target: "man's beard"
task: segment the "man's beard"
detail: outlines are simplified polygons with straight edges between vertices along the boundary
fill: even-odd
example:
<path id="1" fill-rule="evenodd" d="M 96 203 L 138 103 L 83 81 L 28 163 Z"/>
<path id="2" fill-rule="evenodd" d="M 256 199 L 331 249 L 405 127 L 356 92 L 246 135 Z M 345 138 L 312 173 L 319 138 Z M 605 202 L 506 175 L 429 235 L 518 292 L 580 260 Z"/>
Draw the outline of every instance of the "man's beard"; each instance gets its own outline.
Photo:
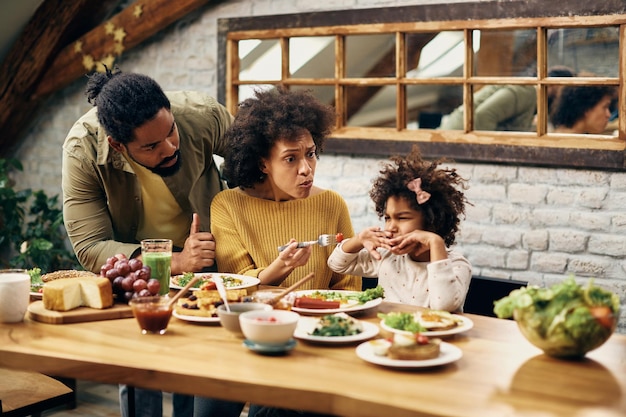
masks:
<path id="1" fill-rule="evenodd" d="M 172 157 L 167 158 L 163 161 L 156 167 L 150 168 L 152 167 L 145 167 L 152 172 L 162 177 L 168 177 L 173 175 L 178 172 L 181 166 L 181 159 L 180 152 L 178 149 Z M 168 168 L 161 166 L 169 162 L 174 159 L 176 159 L 176 163 Z"/>

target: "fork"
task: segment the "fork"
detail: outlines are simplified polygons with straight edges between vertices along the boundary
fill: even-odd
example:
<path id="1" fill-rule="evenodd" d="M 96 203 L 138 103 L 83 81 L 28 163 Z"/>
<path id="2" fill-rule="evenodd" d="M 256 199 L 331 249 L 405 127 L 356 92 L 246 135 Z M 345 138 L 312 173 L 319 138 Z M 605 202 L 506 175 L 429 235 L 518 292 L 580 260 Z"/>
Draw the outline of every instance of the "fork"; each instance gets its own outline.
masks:
<path id="1" fill-rule="evenodd" d="M 302 248 L 310 246 L 317 244 L 321 246 L 328 246 L 337 243 L 336 235 L 323 234 L 318 237 L 318 239 L 316 240 L 302 242 L 298 242 L 297 248 Z M 281 252 L 289 246 L 289 244 L 278 246 L 278 251 Z"/>

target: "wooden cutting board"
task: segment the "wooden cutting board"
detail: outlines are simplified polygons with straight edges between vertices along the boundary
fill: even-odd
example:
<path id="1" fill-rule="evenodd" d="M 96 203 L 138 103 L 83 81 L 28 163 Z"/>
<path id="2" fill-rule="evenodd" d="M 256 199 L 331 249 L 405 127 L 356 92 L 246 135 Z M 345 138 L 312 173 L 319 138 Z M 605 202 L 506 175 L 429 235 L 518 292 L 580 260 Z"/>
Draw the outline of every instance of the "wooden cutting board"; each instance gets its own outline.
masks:
<path id="1" fill-rule="evenodd" d="M 128 318 L 133 317 L 132 309 L 126 304 L 121 303 L 115 304 L 111 307 L 106 309 L 96 309 L 85 307 L 80 307 L 66 312 L 54 311 L 45 309 L 42 300 L 30 303 L 28 308 L 29 318 L 35 321 L 52 324 L 63 324 L 114 319 Z"/>

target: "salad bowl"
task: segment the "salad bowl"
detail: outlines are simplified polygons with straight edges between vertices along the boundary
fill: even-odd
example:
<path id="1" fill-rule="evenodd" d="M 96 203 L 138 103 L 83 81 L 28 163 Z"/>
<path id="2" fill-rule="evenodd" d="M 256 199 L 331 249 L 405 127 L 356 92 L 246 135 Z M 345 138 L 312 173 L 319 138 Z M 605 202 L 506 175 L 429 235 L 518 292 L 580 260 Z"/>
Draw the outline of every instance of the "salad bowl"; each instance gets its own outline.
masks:
<path id="1" fill-rule="evenodd" d="M 581 359 L 590 351 L 597 348 L 607 341 L 617 327 L 620 303 L 618 296 L 610 291 L 594 285 L 591 279 L 585 287 L 577 284 L 572 276 L 562 282 L 547 288 L 529 286 L 512 291 L 509 295 L 495 302 L 494 311 L 499 318 L 514 318 L 521 332 L 528 341 L 540 349 L 548 356 L 566 359 Z"/>

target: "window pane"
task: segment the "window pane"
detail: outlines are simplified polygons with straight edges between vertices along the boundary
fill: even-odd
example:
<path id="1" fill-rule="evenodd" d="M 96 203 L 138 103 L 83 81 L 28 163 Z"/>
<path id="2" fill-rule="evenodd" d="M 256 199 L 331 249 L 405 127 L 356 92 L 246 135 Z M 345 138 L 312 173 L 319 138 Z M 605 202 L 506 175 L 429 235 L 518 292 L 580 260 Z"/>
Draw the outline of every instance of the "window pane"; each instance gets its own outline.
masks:
<path id="1" fill-rule="evenodd" d="M 456 107 L 462 103 L 462 87 L 451 85 L 430 85 L 413 85 L 407 86 L 407 129 L 436 129 L 440 127 L 443 116 L 448 114 Z"/>
<path id="2" fill-rule="evenodd" d="M 557 133 L 590 134 L 597 134 L 613 136 L 617 135 L 618 98 L 617 87 L 592 85 L 581 85 L 577 86 L 565 86 L 561 87 L 551 111 L 550 118 L 549 131 Z"/>
<path id="3" fill-rule="evenodd" d="M 335 99 L 334 94 L 334 86 L 322 86 L 316 85 L 312 86 L 306 85 L 298 85 L 296 86 L 291 86 L 290 89 L 294 91 L 302 90 L 306 90 L 311 91 L 314 96 L 323 103 L 334 106 Z"/>
<path id="4" fill-rule="evenodd" d="M 239 80 L 245 81 L 258 80 L 281 80 L 281 50 L 279 41 L 276 39 L 265 40 L 253 39 L 239 41 L 239 51 L 240 67 Z"/>
<path id="5" fill-rule="evenodd" d="M 296 37 L 289 39 L 289 68 L 290 76 L 294 78 L 334 78 L 335 50 L 335 39 L 332 35 L 324 37 Z"/>
<path id="6" fill-rule="evenodd" d="M 530 29 L 526 30 L 489 30 L 473 31 L 473 46 L 475 53 L 475 75 L 480 76 L 532 76 L 536 74 L 537 50 L 537 43 L 536 30 Z"/>
<path id="7" fill-rule="evenodd" d="M 355 126 L 363 127 L 367 126 L 378 127 L 396 127 L 396 88 L 393 86 L 371 86 L 367 87 L 346 87 L 346 108 L 348 121 L 347 126 Z"/>
<path id="8" fill-rule="evenodd" d="M 537 91 L 535 86 L 527 85 L 487 85 L 475 89 L 474 98 L 473 130 L 504 131 L 535 131 L 534 120 L 536 112 Z M 463 130 L 464 109 L 460 105 L 450 114 L 445 116 L 442 122 L 442 129 Z"/>
<path id="9" fill-rule="evenodd" d="M 619 27 L 615 26 L 587 28 L 553 29 L 548 30 L 548 67 L 560 65 L 572 68 L 576 73 L 589 74 L 606 77 L 618 77 L 619 71 Z"/>
<path id="10" fill-rule="evenodd" d="M 248 98 L 254 97 L 254 92 L 258 90 L 265 90 L 269 89 L 274 88 L 274 85 L 264 84 L 260 84 L 256 85 L 240 85 L 238 89 L 238 94 L 237 103 L 241 103 L 243 101 Z"/>
<path id="11" fill-rule="evenodd" d="M 427 33 L 407 34 L 406 39 L 406 47 L 407 77 L 412 78 L 420 78 L 462 76 L 465 62 L 464 41 L 464 35 L 462 31 L 446 31 L 438 33 Z"/>
<path id="12" fill-rule="evenodd" d="M 358 35 L 346 36 L 345 40 L 346 60 L 346 77 L 350 78 L 395 77 L 396 73 L 395 48 L 395 34 L 382 34 L 380 35 Z"/>

